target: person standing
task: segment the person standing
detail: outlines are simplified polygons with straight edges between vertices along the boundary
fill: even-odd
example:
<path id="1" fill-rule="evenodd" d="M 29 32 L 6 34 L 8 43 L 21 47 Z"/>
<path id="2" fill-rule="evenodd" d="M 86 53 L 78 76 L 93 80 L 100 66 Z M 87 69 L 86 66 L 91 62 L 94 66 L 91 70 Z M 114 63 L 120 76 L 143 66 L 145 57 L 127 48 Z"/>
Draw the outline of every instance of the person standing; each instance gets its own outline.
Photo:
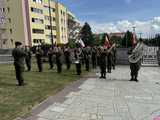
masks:
<path id="1" fill-rule="evenodd" d="M 53 51 L 52 46 L 50 49 L 49 47 L 48 54 L 48 58 L 50 69 L 53 69 Z"/>
<path id="2" fill-rule="evenodd" d="M 89 71 L 90 67 L 90 62 L 91 54 L 90 47 L 88 45 L 85 49 L 84 47 L 84 57 L 85 63 L 86 71 Z"/>
<path id="3" fill-rule="evenodd" d="M 62 52 L 61 47 L 55 47 L 56 61 L 57 68 L 57 72 L 60 73 L 62 72 Z"/>
<path id="4" fill-rule="evenodd" d="M 16 74 L 16 78 L 18 82 L 18 86 L 23 86 L 24 85 L 24 81 L 23 74 L 25 67 L 24 68 L 24 63 L 26 55 L 25 51 L 23 51 L 21 45 L 23 44 L 20 42 L 15 42 L 15 47 L 12 52 L 12 55 L 14 59 L 14 63 Z"/>
<path id="5" fill-rule="evenodd" d="M 106 49 L 102 48 L 101 47 L 100 56 L 100 62 L 99 60 L 100 64 L 99 67 L 100 65 L 101 74 L 100 78 L 102 78 L 106 79 L 106 74 L 107 60 L 107 53 Z"/>
<path id="6" fill-rule="evenodd" d="M 92 64 L 92 68 L 95 69 L 97 65 L 97 52 L 96 47 L 92 47 L 91 54 Z"/>
<path id="7" fill-rule="evenodd" d="M 137 76 L 138 78 L 138 72 L 140 69 L 141 64 L 141 60 L 143 56 L 143 48 L 144 46 L 143 41 L 141 38 L 138 43 L 135 47 L 131 52 L 129 56 L 130 67 L 131 73 L 130 72 L 131 77 L 130 81 L 134 81 L 138 82 Z"/>
<path id="8" fill-rule="evenodd" d="M 28 72 L 29 71 L 31 71 L 31 64 L 32 54 L 30 48 L 27 46 L 25 46 L 25 50 L 26 54 L 25 60 Z"/>
<path id="9" fill-rule="evenodd" d="M 43 64 L 42 58 L 43 56 L 43 51 L 40 46 L 36 48 L 36 56 L 37 64 L 39 72 L 42 72 L 43 70 L 42 64 Z"/>
<path id="10" fill-rule="evenodd" d="M 75 62 L 77 75 L 81 75 L 82 71 L 81 70 L 81 62 L 82 58 L 81 55 L 82 57 L 82 52 L 81 48 L 77 48 L 74 50 Z"/>
<path id="11" fill-rule="evenodd" d="M 115 70 L 116 62 L 116 54 L 117 50 L 116 52 L 116 47 L 112 49 L 112 64 L 113 70 Z"/>
<path id="12" fill-rule="evenodd" d="M 112 52 L 108 53 L 107 58 L 107 67 L 108 73 L 111 73 L 112 65 L 112 53 L 110 53 Z"/>
<path id="13" fill-rule="evenodd" d="M 71 66 L 71 62 L 70 58 L 71 54 L 69 46 L 68 48 L 67 46 L 64 50 L 65 62 L 66 62 L 67 70 L 69 70 Z"/>

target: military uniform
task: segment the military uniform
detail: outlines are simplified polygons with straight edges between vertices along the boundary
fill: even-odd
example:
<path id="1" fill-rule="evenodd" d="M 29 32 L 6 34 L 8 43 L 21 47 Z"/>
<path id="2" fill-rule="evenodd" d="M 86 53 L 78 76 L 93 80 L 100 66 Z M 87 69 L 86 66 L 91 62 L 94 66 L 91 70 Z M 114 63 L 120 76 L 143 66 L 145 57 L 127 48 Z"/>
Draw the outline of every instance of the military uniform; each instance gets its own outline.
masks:
<path id="1" fill-rule="evenodd" d="M 88 48 L 87 46 L 84 50 L 84 57 L 85 63 L 86 71 L 89 71 L 90 67 L 90 58 L 91 54 L 89 46 Z"/>
<path id="2" fill-rule="evenodd" d="M 36 51 L 36 56 L 37 64 L 39 72 L 42 72 L 43 70 L 42 64 L 43 64 L 42 58 L 43 56 L 43 52 L 41 48 L 38 48 Z"/>
<path id="3" fill-rule="evenodd" d="M 82 56 L 82 52 L 80 48 L 77 48 L 74 50 L 75 62 L 77 75 L 81 75 L 82 72 L 81 69 Z"/>
<path id="4" fill-rule="evenodd" d="M 14 63 L 16 74 L 16 78 L 18 81 L 18 85 L 20 86 L 24 85 L 24 81 L 23 74 L 25 67 L 24 66 L 24 62 L 26 54 L 22 49 L 18 48 L 14 48 L 12 52 L 12 55 L 14 59 Z"/>
<path id="5" fill-rule="evenodd" d="M 71 55 L 69 47 L 68 49 L 67 47 L 64 51 L 65 60 L 68 71 L 69 70 L 71 65 L 70 55 Z"/>
<path id="6" fill-rule="evenodd" d="M 100 63 L 101 77 L 99 78 L 106 78 L 106 74 L 107 60 L 107 51 L 103 50 L 102 50 L 100 54 Z"/>
<path id="7" fill-rule="evenodd" d="M 107 67 L 108 73 L 111 73 L 112 65 L 112 53 L 110 53 L 112 52 L 108 53 L 107 58 Z"/>
<path id="8" fill-rule="evenodd" d="M 115 71 L 116 61 L 116 48 L 113 48 L 111 52 L 112 52 L 112 66 Z"/>
<path id="9" fill-rule="evenodd" d="M 31 71 L 31 62 L 32 54 L 29 48 L 25 48 L 26 55 L 25 60 L 28 71 Z"/>
<path id="10" fill-rule="evenodd" d="M 57 47 L 59 48 L 55 48 L 57 49 L 55 53 L 56 55 L 56 62 L 57 68 L 57 72 L 60 73 L 62 72 L 62 57 L 61 59 L 62 55 L 62 52 L 60 47 Z"/>
<path id="11" fill-rule="evenodd" d="M 91 52 L 92 56 L 91 55 L 92 63 L 92 67 L 95 68 L 96 68 L 97 63 L 97 59 L 96 56 L 97 58 L 97 53 L 96 48 L 92 48 L 92 54 Z"/>
<path id="12" fill-rule="evenodd" d="M 51 47 L 48 51 L 48 59 L 50 67 L 50 69 L 53 69 L 53 51 Z"/>
<path id="13" fill-rule="evenodd" d="M 131 55 L 129 56 L 130 68 L 131 72 L 130 75 L 131 73 L 131 77 L 130 81 L 134 81 L 138 82 L 137 77 L 138 77 L 138 73 L 140 69 L 142 56 L 143 56 L 143 40 L 141 39 L 140 38 L 139 43 L 134 47 L 136 48 L 131 48 L 131 50 L 127 53 Z"/>

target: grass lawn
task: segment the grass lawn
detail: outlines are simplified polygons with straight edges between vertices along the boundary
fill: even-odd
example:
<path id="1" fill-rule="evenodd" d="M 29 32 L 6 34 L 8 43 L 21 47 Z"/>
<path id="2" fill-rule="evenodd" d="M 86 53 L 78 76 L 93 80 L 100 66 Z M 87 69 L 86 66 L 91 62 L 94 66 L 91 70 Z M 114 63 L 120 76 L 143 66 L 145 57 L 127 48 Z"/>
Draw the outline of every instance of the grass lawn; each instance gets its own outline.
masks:
<path id="1" fill-rule="evenodd" d="M 33 107 L 34 106 L 38 104 L 50 96 L 61 90 L 68 84 L 74 81 L 79 79 L 81 77 L 75 75 L 75 66 L 72 66 L 71 70 L 67 71 L 64 67 L 62 74 L 58 74 L 56 73 L 56 69 L 52 70 L 48 70 L 49 66 L 48 64 L 43 64 L 44 70 L 45 71 L 41 73 L 37 72 L 37 68 L 36 64 L 32 64 L 33 66 L 32 72 L 26 72 L 24 73 L 24 77 L 25 81 L 28 85 L 21 87 L 16 86 L 16 81 L 15 76 L 14 67 L 12 64 L 8 65 L 4 64 L 6 65 L 0 65 L 0 120 L 12 120 L 18 117 L 23 116 L 28 113 Z"/>

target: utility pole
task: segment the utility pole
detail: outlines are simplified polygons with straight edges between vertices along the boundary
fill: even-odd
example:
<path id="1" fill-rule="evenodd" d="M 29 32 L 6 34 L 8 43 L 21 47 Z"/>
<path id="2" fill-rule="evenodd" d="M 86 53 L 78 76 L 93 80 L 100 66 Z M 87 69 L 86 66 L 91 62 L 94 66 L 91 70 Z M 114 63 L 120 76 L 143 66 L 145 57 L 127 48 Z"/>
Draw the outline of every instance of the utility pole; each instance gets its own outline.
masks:
<path id="1" fill-rule="evenodd" d="M 53 49 L 54 42 L 53 38 L 53 34 L 52 21 L 51 8 L 51 2 L 52 1 L 48 0 L 49 9 L 49 13 L 50 23 L 51 37 L 51 41 L 52 47 Z"/>
<path id="2" fill-rule="evenodd" d="M 140 37 L 141 38 L 142 38 L 142 34 L 144 33 L 138 33 Z"/>

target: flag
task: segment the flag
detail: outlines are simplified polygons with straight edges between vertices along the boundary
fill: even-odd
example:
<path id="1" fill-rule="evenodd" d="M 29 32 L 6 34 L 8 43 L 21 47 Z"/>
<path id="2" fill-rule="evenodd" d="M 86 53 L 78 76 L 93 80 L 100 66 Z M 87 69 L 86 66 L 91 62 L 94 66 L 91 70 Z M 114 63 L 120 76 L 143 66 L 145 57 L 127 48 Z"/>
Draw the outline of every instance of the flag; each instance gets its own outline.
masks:
<path id="1" fill-rule="evenodd" d="M 85 47 L 85 45 L 82 39 L 79 39 L 74 42 L 77 44 L 79 44 L 83 47 Z"/>
<path id="2" fill-rule="evenodd" d="M 135 45 L 137 42 L 136 38 L 136 34 L 134 32 L 132 35 L 132 46 L 136 46 Z"/>
<path id="3" fill-rule="evenodd" d="M 107 34 L 105 37 L 104 48 L 108 48 L 107 49 L 111 47 Z"/>

